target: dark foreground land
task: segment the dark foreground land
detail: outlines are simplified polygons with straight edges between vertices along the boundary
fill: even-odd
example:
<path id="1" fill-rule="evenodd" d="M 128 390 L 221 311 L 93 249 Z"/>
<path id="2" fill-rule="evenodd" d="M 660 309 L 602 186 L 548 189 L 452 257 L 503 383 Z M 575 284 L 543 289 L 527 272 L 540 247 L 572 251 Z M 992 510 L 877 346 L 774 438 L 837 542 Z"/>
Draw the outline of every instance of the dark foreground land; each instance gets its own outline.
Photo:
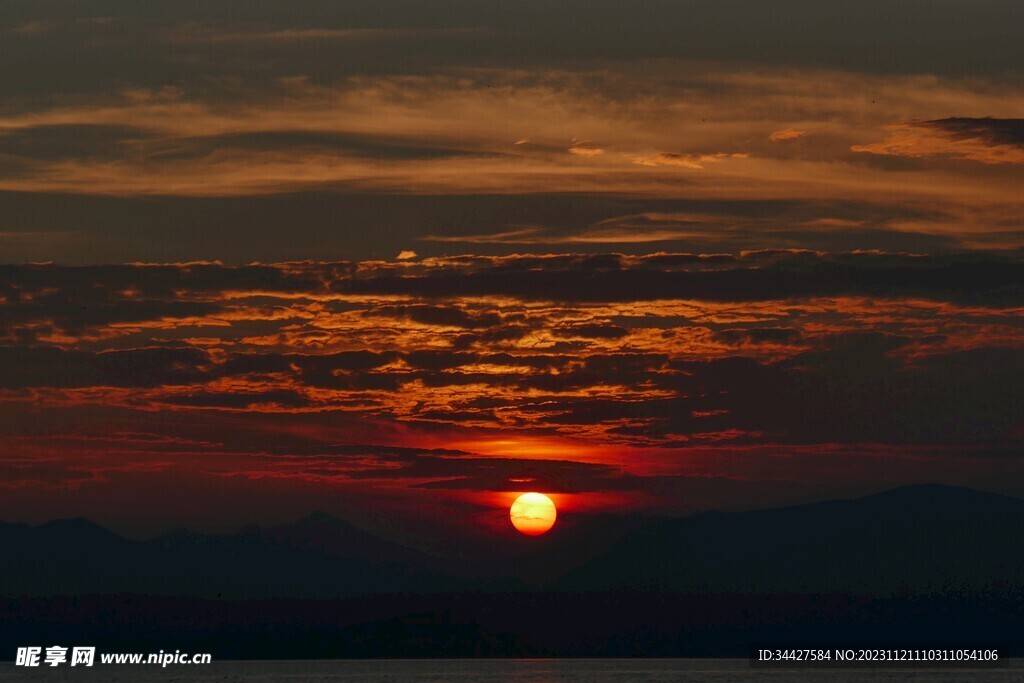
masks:
<path id="1" fill-rule="evenodd" d="M 750 642 L 837 643 L 990 643 L 1008 646 L 1010 655 L 1021 657 L 1024 600 L 990 595 L 965 595 L 958 598 L 869 598 L 838 595 L 672 595 L 613 593 L 571 594 L 530 593 L 488 594 L 388 595 L 362 599 L 226 601 L 124 595 L 20 599 L 0 604 L 0 650 L 13 652 L 18 645 L 64 643 L 94 644 L 102 651 L 154 652 L 173 648 L 188 652 L 212 652 L 218 659 L 239 658 L 538 657 L 747 657 Z"/>

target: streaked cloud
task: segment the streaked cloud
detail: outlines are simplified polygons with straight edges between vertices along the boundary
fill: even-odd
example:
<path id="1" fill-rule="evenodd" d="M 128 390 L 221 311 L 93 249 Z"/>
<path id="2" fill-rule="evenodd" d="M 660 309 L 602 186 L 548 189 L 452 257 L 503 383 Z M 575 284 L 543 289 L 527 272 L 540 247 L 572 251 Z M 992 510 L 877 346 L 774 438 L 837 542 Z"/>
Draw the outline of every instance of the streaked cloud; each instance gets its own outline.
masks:
<path id="1" fill-rule="evenodd" d="M 772 142 L 782 142 L 802 138 L 808 135 L 808 131 L 792 128 L 787 128 L 774 131 L 770 134 L 768 139 Z"/>
<path id="2" fill-rule="evenodd" d="M 708 163 L 716 163 L 731 159 L 746 159 L 749 155 L 741 153 L 683 154 L 663 152 L 654 155 L 637 157 L 633 159 L 633 163 L 646 166 L 678 166 L 691 169 L 703 170 Z"/>
<path id="3" fill-rule="evenodd" d="M 586 157 L 596 157 L 604 155 L 605 150 L 595 145 L 590 140 L 580 140 L 573 137 L 572 144 L 568 149 L 569 153 L 577 156 Z"/>
<path id="4" fill-rule="evenodd" d="M 887 168 L 884 183 L 866 176 L 848 152 L 895 111 L 911 106 L 925 114 L 956 98 L 965 110 L 1011 108 L 1023 96 L 950 81 L 944 88 L 912 78 L 880 80 L 865 76 L 718 72 L 721 89 L 694 90 L 695 65 L 673 82 L 653 79 L 651 96 L 629 106 L 612 80 L 565 72 L 529 77 L 512 72 L 482 72 L 468 79 L 451 76 L 362 77 L 327 85 L 300 78 L 280 79 L 262 91 L 224 91 L 215 100 L 175 88 L 126 90 L 120 95 L 0 117 L 0 142 L 11 146 L 0 190 L 114 195 L 245 196 L 325 189 L 431 193 L 524 193 L 590 191 L 673 198 L 683 192 L 673 167 L 704 169 L 706 177 L 688 179 L 687 196 L 722 197 L 874 197 L 882 184 L 906 202 L 945 192 L 952 180 L 941 173 L 922 174 Z M 834 121 L 832 137 L 820 135 L 806 158 L 796 158 L 758 135 L 770 111 L 780 118 L 828 117 Z M 963 202 L 1011 201 L 1010 193 L 967 177 L 959 180 Z M 866 123 L 860 115 L 862 104 L 846 90 L 877 90 L 876 111 Z M 530 136 L 531 144 L 508 144 L 508 121 Z M 806 91 L 807 80 L 831 79 L 830 86 Z M 66 149 L 60 158 L 43 153 L 50 149 Z M 103 134 L 103 138 L 79 135 L 87 129 Z M 61 136 L 76 146 L 58 146 Z M 909 142 L 889 145 L 896 152 Z"/>
<path id="5" fill-rule="evenodd" d="M 1024 164 L 1024 119 L 964 118 L 949 118 L 936 120 L 914 121 L 886 126 L 889 136 L 885 141 L 850 147 L 856 152 L 917 158 L 940 157 L 969 160 L 991 165 L 1006 164 Z"/>
<path id="6" fill-rule="evenodd" d="M 165 41 L 176 43 L 216 44 L 221 43 L 307 43 L 321 41 L 340 41 L 355 43 L 418 38 L 434 38 L 441 39 L 470 34 L 486 34 L 488 30 L 482 27 L 406 28 L 322 28 L 312 27 L 279 29 L 271 26 L 260 28 L 251 26 L 243 27 L 227 24 L 206 24 L 192 22 L 177 26 L 164 32 Z"/>
<path id="7" fill-rule="evenodd" d="M 177 201 L 185 215 L 205 215 L 186 208 L 195 201 L 265 201 L 270 209 L 304 194 L 422 197 L 422 211 L 403 213 L 378 239 L 395 238 L 382 253 L 397 253 L 411 245 L 477 244 L 497 251 L 521 244 L 628 245 L 664 243 L 683 250 L 710 251 L 769 247 L 826 249 L 999 249 L 1020 247 L 1020 164 L 985 164 L 991 171 L 981 176 L 951 162 L 923 164 L 939 156 L 1015 159 L 1016 147 L 971 133 L 960 122 L 956 133 L 932 126 L 900 128 L 902 138 L 873 154 L 856 152 L 900 111 L 945 112 L 953 101 L 963 113 L 1007 111 L 1024 103 L 1024 94 L 989 83 L 825 72 L 730 71 L 727 67 L 690 64 L 638 76 L 647 94 L 636 100 L 609 74 L 558 71 L 530 74 L 500 70 L 409 76 L 362 76 L 325 84 L 298 77 L 279 79 L 259 88 L 228 86 L 214 96 L 177 87 L 123 90 L 120 94 L 57 100 L 31 111 L 8 110 L 0 119 L 0 189 L 20 195 L 57 194 L 129 200 Z M 828 207 L 791 225 L 789 214 L 758 214 L 721 207 L 756 205 L 870 206 L 871 217 L 859 231 L 822 222 L 836 217 Z M 469 213 L 447 209 L 442 216 L 429 213 L 468 196 L 498 204 L 498 196 L 534 209 L 516 221 L 494 214 L 476 229 L 463 225 Z M 700 224 L 624 217 L 673 211 L 642 205 L 667 202 L 712 204 L 723 214 Z M 828 124 L 798 145 L 772 143 L 764 129 L 785 130 L 789 121 L 828 120 Z M 303 258 L 322 253 L 326 234 L 344 242 L 342 233 L 312 224 L 287 252 Z M 233 241 L 262 261 L 280 254 L 238 233 Z M 592 198 L 593 217 L 587 226 L 570 198 L 584 191 Z M 92 251 L 114 252 L 126 238 L 92 240 Z M 41 250 L 15 244 L 18 260 L 45 257 Z M 191 257 L 206 257 L 199 243 L 174 243 Z M 82 250 L 57 246 L 51 258 L 78 258 Z M 864 97 L 849 94 L 870 91 L 875 99 L 866 117 Z M 391 209 L 382 208 L 358 220 L 377 220 Z M 719 86 L 707 87 L 708 68 Z M 940 156 L 927 150 L 961 150 Z M 153 245 L 154 255 L 173 247 Z M 626 201 L 637 208 L 616 211 Z M 262 210 L 250 219 L 265 222 Z"/>

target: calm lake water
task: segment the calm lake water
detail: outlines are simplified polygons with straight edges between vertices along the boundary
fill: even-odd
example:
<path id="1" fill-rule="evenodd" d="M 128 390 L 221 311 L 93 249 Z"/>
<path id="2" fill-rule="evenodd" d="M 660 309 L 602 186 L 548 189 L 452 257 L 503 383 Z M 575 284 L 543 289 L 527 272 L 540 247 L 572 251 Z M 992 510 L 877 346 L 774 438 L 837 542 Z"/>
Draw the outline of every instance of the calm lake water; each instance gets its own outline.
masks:
<path id="1" fill-rule="evenodd" d="M 626 681 L 653 682 L 684 681 L 842 681 L 1024 681 L 1024 660 L 1013 660 L 1007 670 L 919 670 L 913 671 L 792 669 L 766 670 L 749 668 L 747 660 L 548 659 L 544 660 L 344 660 L 322 661 L 223 661 L 205 665 L 168 667 L 97 665 L 89 669 L 62 667 L 56 669 L 36 668 L 16 668 L 9 662 L 0 664 L 1 681 L 191 681 L 227 683 L 249 681 L 290 683 L 332 681 L 396 682 L 401 681 L 506 683 L 540 683 Z"/>

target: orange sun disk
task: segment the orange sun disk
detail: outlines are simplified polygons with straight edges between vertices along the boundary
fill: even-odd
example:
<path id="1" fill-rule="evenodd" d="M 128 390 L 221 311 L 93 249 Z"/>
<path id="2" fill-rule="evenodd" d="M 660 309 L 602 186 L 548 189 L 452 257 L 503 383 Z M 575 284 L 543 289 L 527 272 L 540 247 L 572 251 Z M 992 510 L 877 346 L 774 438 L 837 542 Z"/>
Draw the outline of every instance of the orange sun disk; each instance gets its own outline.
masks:
<path id="1" fill-rule="evenodd" d="M 557 515 L 555 505 L 549 497 L 541 493 L 529 492 L 519 496 L 512 505 L 510 509 L 510 521 L 519 532 L 529 536 L 536 536 L 544 534 L 552 528 L 556 520 Z"/>

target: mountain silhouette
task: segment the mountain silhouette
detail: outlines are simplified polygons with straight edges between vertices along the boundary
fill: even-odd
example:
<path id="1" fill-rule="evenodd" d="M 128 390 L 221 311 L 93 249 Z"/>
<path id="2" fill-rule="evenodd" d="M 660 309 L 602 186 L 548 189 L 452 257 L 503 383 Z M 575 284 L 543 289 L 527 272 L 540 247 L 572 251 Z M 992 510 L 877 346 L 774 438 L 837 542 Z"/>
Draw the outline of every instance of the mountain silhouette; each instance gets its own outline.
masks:
<path id="1" fill-rule="evenodd" d="M 234 534 L 205 534 L 179 530 L 142 542 L 122 538 L 84 519 L 61 520 L 34 527 L 18 524 L 0 524 L 0 541 L 10 553 L 0 570 L 0 589 L 3 595 L 71 595 L 130 592 L 143 594 L 227 598 L 293 597 L 328 598 L 389 592 L 441 590 L 455 585 L 436 569 L 437 562 L 417 551 L 369 534 L 325 513 L 315 513 L 292 523 L 274 528 L 247 527 Z"/>
<path id="2" fill-rule="evenodd" d="M 622 589 L 680 593 L 743 592 L 768 593 L 815 592 L 879 595 L 952 592 L 1024 585 L 1024 500 L 949 486 L 923 485 L 904 487 L 857 499 L 824 502 L 767 510 L 731 513 L 709 512 L 682 519 L 661 520 L 624 537 L 605 554 L 563 577 L 558 586 L 568 590 L 599 590 Z"/>
<path id="3" fill-rule="evenodd" d="M 1024 500 L 948 486 L 912 486 L 861 498 L 738 513 L 707 512 L 684 518 L 656 518 L 626 523 L 620 518 L 594 519 L 529 543 L 507 544 L 512 550 L 503 554 L 487 544 L 477 549 L 477 558 L 445 560 L 376 536 L 322 511 L 274 528 L 250 526 L 230 535 L 176 531 L 144 542 L 122 538 L 84 519 L 60 520 L 33 527 L 22 524 L 0 524 L 0 538 L 7 555 L 0 567 L 0 590 L 5 596 L 125 593 L 234 599 L 267 598 L 334 598 L 391 593 L 431 593 L 455 590 L 577 592 L 638 591 L 670 594 L 835 592 L 866 595 L 937 594 L 996 588 L 1019 589 L 1024 583 Z"/>

